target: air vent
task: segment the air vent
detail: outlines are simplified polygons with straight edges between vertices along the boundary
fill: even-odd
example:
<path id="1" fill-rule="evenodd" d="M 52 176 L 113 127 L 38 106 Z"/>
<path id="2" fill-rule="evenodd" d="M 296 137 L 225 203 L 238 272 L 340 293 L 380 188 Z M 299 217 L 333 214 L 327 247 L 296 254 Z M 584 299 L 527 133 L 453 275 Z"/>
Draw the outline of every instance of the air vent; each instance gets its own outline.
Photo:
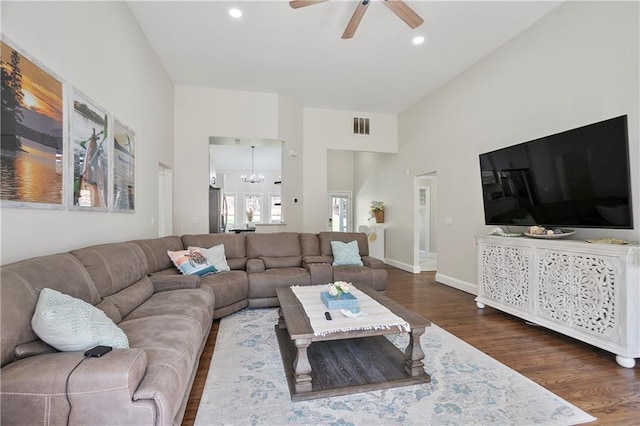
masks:
<path id="1" fill-rule="evenodd" d="M 354 117 L 353 120 L 353 134 L 369 135 L 370 133 L 370 118 Z"/>

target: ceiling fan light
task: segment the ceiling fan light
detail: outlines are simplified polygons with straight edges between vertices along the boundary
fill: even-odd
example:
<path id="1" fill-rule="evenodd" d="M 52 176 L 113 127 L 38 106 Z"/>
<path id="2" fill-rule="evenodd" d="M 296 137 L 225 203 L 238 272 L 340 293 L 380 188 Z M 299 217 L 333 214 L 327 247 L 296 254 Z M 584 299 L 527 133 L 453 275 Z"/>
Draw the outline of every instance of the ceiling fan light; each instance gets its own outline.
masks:
<path id="1" fill-rule="evenodd" d="M 413 44 L 418 45 L 424 43 L 425 39 L 423 36 L 415 36 L 412 40 Z"/>
<path id="2" fill-rule="evenodd" d="M 236 8 L 233 8 L 229 10 L 229 15 L 234 18 L 239 18 L 242 16 L 242 12 L 241 10 Z"/>

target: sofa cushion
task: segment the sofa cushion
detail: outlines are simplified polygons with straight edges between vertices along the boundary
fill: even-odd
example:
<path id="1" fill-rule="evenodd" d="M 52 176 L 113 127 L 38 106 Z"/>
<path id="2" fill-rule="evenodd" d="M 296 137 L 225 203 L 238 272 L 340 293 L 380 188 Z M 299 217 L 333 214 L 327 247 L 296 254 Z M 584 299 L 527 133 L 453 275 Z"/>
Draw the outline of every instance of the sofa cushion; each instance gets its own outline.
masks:
<path id="1" fill-rule="evenodd" d="M 232 271 L 234 270 L 218 274 L 205 276 L 200 279 L 200 287 L 210 287 L 213 291 L 215 295 L 215 306 L 216 310 L 220 308 L 228 306 L 247 299 L 248 295 L 248 283 L 247 274 L 243 271 Z"/>
<path id="2" fill-rule="evenodd" d="M 182 404 L 184 397 L 188 392 L 188 388 L 192 374 L 197 365 L 200 349 L 210 329 L 203 335 L 201 321 L 183 312 L 179 314 L 168 313 L 129 319 L 125 319 L 120 325 L 129 338 L 130 346 L 144 350 L 147 357 L 147 365 L 145 375 L 133 396 L 133 401 L 148 400 L 153 400 L 158 410 L 155 424 L 167 425 L 172 423 Z"/>
<path id="3" fill-rule="evenodd" d="M 0 346 L 2 367 L 14 360 L 19 346 L 30 342 L 39 341 L 31 326 L 31 322 L 38 299 L 39 291 L 46 286 L 80 299 L 93 305 L 99 303 L 100 296 L 91 278 L 78 259 L 70 254 L 65 253 L 34 258 L 4 265 L 0 269 L 0 309 L 2 329 Z M 49 350 L 47 345 L 39 345 L 43 353 Z M 30 350 L 26 352 L 32 355 L 38 354 Z"/>
<path id="4" fill-rule="evenodd" d="M 247 258 L 254 259 L 264 256 L 273 257 L 280 257 L 301 256 L 301 251 L 299 234 L 294 232 L 282 232 L 278 233 L 251 234 L 247 235 Z"/>
<path id="5" fill-rule="evenodd" d="M 215 267 L 216 271 L 215 273 L 229 271 L 230 269 L 226 259 L 225 252 L 224 244 L 219 244 L 209 248 L 205 248 L 190 246 L 187 248 L 192 249 L 196 249 L 203 253 L 209 263 Z"/>
<path id="6" fill-rule="evenodd" d="M 303 268 L 276 268 L 267 270 L 261 273 L 249 274 L 249 299 L 255 298 L 276 297 L 275 288 L 294 285 L 310 285 L 311 281 L 309 272 Z"/>
<path id="7" fill-rule="evenodd" d="M 211 247 L 219 244 L 223 244 L 225 248 L 225 255 L 228 265 L 231 270 L 244 270 L 246 265 L 247 258 L 246 254 L 245 239 L 245 234 L 198 234 L 196 235 L 183 235 L 182 240 L 185 247 L 193 246 L 198 247 Z"/>
<path id="8" fill-rule="evenodd" d="M 277 257 L 261 256 L 260 259 L 262 259 L 264 263 L 265 269 L 278 268 L 297 267 L 301 267 L 302 261 L 302 256 L 293 256 Z"/>
<path id="9" fill-rule="evenodd" d="M 192 318 L 199 324 L 202 334 L 206 333 L 211 324 L 214 308 L 214 295 L 212 289 L 206 288 L 174 290 L 164 292 L 156 293 L 140 306 L 132 311 L 123 321 L 130 321 L 136 319 L 155 316 L 172 315 L 184 315 Z"/>
<path id="10" fill-rule="evenodd" d="M 183 246 L 181 238 L 178 236 L 167 236 L 165 237 L 155 238 L 143 240 L 136 240 L 132 242 L 140 246 L 143 251 L 148 263 L 148 273 L 152 274 L 156 272 L 174 267 L 171 261 L 166 254 L 168 250 L 175 251 L 183 250 L 186 246 Z"/>
<path id="11" fill-rule="evenodd" d="M 357 241 L 360 256 L 369 256 L 369 249 L 367 236 L 365 233 L 355 232 L 320 232 L 318 235 L 320 246 L 321 255 L 332 256 L 332 252 L 331 241 L 340 241 L 344 242 Z"/>
<path id="12" fill-rule="evenodd" d="M 145 254 L 139 245 L 129 242 L 97 245 L 72 251 L 71 253 L 79 259 L 89 273 L 97 288 L 101 297 L 105 298 L 120 291 L 147 276 L 147 262 Z M 141 299 L 137 304 L 143 303 Z"/>
<path id="13" fill-rule="evenodd" d="M 303 256 L 321 256 L 320 245 L 318 235 L 313 233 L 300 233 L 299 236 L 301 248 L 301 252 Z"/>
<path id="14" fill-rule="evenodd" d="M 204 276 L 216 272 L 216 268 L 208 262 L 205 256 L 199 249 L 192 247 L 188 248 L 190 249 L 177 251 L 166 251 L 171 260 L 181 273 L 185 275 L 193 275 Z"/>
<path id="15" fill-rule="evenodd" d="M 359 252 L 357 241 L 356 240 L 346 243 L 339 241 L 331 241 L 332 250 L 334 258 L 332 265 L 335 266 L 364 266 Z"/>
<path id="16" fill-rule="evenodd" d="M 83 351 L 98 345 L 104 345 L 116 348 L 128 348 L 128 340 L 124 332 L 109 319 L 106 314 L 95 307 L 81 300 L 45 287 L 40 293 L 32 321 L 33 330 L 43 341 L 61 351 Z"/>
<path id="17" fill-rule="evenodd" d="M 338 266 L 333 268 L 333 281 L 344 281 L 356 284 L 365 285 L 378 291 L 385 291 L 387 287 L 387 269 L 374 269 L 363 266 Z"/>
<path id="18" fill-rule="evenodd" d="M 149 277 L 145 276 L 135 283 L 112 295 L 106 297 L 101 304 L 97 305 L 109 316 L 117 323 L 126 316 L 133 310 L 139 306 L 149 298 L 154 292 L 154 287 Z M 109 303 L 111 304 L 117 309 L 121 319 L 114 319 L 110 313 L 111 309 L 103 309 Z"/>

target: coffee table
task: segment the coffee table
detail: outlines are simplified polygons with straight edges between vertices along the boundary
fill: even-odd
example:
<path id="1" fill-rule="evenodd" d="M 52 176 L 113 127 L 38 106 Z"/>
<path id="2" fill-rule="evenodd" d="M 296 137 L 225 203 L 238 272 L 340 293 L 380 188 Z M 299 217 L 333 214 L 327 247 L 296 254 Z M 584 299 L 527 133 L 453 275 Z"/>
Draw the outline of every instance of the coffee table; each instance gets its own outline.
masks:
<path id="1" fill-rule="evenodd" d="M 372 330 L 362 330 L 330 333 L 323 336 L 315 336 L 303 306 L 290 287 L 277 288 L 276 293 L 280 304 L 279 321 L 275 329 L 292 400 L 297 401 L 369 391 L 429 382 L 431 378 L 424 370 L 423 359 L 425 355 L 420 344 L 420 337 L 431 323 L 426 319 L 414 313 L 367 286 L 359 285 L 357 288 L 387 308 L 410 325 L 409 342 L 404 352 L 391 343 L 384 335 L 400 333 L 399 328 Z"/>

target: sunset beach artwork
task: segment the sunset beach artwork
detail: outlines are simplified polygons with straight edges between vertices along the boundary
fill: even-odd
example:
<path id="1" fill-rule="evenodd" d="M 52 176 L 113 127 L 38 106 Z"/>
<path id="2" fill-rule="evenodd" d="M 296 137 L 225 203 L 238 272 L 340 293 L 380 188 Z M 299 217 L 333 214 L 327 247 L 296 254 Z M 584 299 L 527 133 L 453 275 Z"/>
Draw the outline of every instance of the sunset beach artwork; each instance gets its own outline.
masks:
<path id="1" fill-rule="evenodd" d="M 5 203 L 30 206 L 63 205 L 63 83 L 40 66 L 29 59 L 24 54 L 3 40 L 1 47 L 1 81 L 2 91 L 0 161 L 1 176 L 0 185 L 0 199 Z"/>

